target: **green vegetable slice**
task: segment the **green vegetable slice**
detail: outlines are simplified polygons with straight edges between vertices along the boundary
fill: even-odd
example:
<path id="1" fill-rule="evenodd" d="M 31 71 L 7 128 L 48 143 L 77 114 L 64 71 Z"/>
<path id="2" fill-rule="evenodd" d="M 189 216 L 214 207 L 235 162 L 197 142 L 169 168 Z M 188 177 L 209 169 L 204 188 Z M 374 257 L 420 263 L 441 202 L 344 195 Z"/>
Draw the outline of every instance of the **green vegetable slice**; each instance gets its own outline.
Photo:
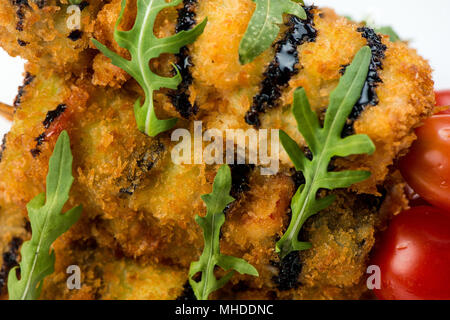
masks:
<path id="1" fill-rule="evenodd" d="M 289 227 L 281 239 L 277 242 L 276 249 L 282 259 L 294 251 L 306 250 L 310 248 L 311 244 L 298 241 L 299 231 L 308 218 L 331 205 L 336 198 L 331 195 L 324 198 L 317 198 L 317 194 L 320 189 L 326 189 L 330 190 L 349 187 L 354 184 L 365 180 L 370 177 L 370 172 L 362 171 L 351 171 L 329 172 L 328 167 L 332 157 L 345 157 L 358 154 L 372 154 L 375 150 L 374 144 L 367 135 L 355 135 L 345 138 L 341 137 L 342 130 L 353 107 L 359 98 L 367 76 L 371 57 L 371 49 L 366 46 L 359 51 L 341 79 L 337 87 L 330 95 L 330 103 L 326 113 L 325 121 L 323 128 L 320 124 L 317 116 L 310 106 L 304 88 L 297 89 L 294 95 L 293 112 L 298 125 L 298 129 L 306 141 L 313 155 L 313 160 L 307 159 L 302 150 L 285 132 L 280 131 L 280 139 L 284 148 L 295 166 L 296 170 L 303 173 L 306 183 L 298 189 L 291 203 L 292 217 Z"/>
<path id="2" fill-rule="evenodd" d="M 81 218 L 82 206 L 75 207 L 63 214 L 62 210 L 69 197 L 69 192 L 74 179 L 72 175 L 72 162 L 73 158 L 71 154 L 69 136 L 64 130 L 59 137 L 49 162 L 49 168 L 47 179 L 46 193 L 40 194 L 30 201 L 27 206 L 32 232 L 32 239 L 24 243 L 21 249 L 20 280 L 16 276 L 17 267 L 11 270 L 8 277 L 8 290 L 10 300 L 34 300 L 39 298 L 44 278 L 54 272 L 55 255 L 51 248 L 56 239 L 64 233 Z"/>
<path id="3" fill-rule="evenodd" d="M 155 20 L 159 12 L 165 8 L 177 6 L 183 0 L 174 0 L 168 3 L 164 0 L 137 0 L 137 15 L 133 28 L 128 31 L 121 31 L 117 29 L 122 19 L 126 4 L 126 0 L 122 0 L 122 6 L 120 14 L 115 26 L 114 37 L 119 46 L 128 50 L 131 56 L 131 60 L 128 60 L 115 53 L 99 42 L 95 39 L 92 40 L 95 46 L 106 56 L 111 59 L 113 64 L 123 69 L 135 79 L 145 92 L 145 100 L 142 106 L 139 99 L 137 100 L 134 107 L 136 120 L 139 130 L 153 137 L 160 133 L 171 129 L 177 122 L 176 118 L 164 120 L 158 119 L 155 113 L 153 96 L 154 92 L 162 88 L 177 89 L 182 79 L 178 69 L 176 69 L 177 75 L 171 78 L 159 76 L 150 69 L 149 64 L 150 60 L 158 57 L 164 53 L 179 53 L 181 48 L 195 41 L 198 36 L 202 34 L 207 22 L 206 19 L 194 28 L 188 31 L 182 31 L 172 36 L 164 38 L 157 38 L 153 32 Z"/>
<path id="4" fill-rule="evenodd" d="M 239 49 L 239 58 L 242 65 L 249 63 L 269 48 L 276 38 L 280 30 L 279 26 L 283 21 L 283 13 L 286 13 L 294 15 L 303 20 L 307 18 L 306 12 L 300 4 L 290 0 L 253 0 L 256 4 L 256 8 L 250 21 L 244 36 L 241 41 Z"/>
<path id="5" fill-rule="evenodd" d="M 213 192 L 202 196 L 202 199 L 205 203 L 207 207 L 207 213 L 205 217 L 196 216 L 196 221 L 203 230 L 204 238 L 204 249 L 199 261 L 191 263 L 189 274 L 189 281 L 198 300 L 207 300 L 211 293 L 223 287 L 229 281 L 236 271 L 242 274 L 248 274 L 254 276 L 258 276 L 257 270 L 245 260 L 235 257 L 220 254 L 220 246 L 219 242 L 220 230 L 225 220 L 224 209 L 235 200 L 230 196 L 231 184 L 231 170 L 227 165 L 223 165 L 219 170 L 215 178 L 213 186 Z M 231 271 L 218 280 L 214 274 L 214 270 L 217 265 L 226 271 Z M 194 279 L 198 273 L 201 273 L 201 280 L 197 281 Z"/>

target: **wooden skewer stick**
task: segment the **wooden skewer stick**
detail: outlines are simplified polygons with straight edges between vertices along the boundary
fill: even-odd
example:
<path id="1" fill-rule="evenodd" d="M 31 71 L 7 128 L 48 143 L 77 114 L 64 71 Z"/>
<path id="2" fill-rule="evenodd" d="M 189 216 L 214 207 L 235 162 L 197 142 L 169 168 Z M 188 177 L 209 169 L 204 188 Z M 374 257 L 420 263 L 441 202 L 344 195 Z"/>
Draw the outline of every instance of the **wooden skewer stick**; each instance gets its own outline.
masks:
<path id="1" fill-rule="evenodd" d="M 14 120 L 13 119 L 14 111 L 14 107 L 10 106 L 0 102 L 0 116 L 10 121 Z"/>

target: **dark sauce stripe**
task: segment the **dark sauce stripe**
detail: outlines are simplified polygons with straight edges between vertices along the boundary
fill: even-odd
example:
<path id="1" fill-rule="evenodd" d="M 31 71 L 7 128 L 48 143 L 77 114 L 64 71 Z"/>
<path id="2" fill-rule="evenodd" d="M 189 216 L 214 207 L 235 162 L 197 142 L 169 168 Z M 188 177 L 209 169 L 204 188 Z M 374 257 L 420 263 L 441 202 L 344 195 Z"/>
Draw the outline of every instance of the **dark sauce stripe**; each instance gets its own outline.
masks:
<path id="1" fill-rule="evenodd" d="M 48 111 L 44 120 L 42 123 L 45 129 L 49 129 L 51 124 L 63 114 L 67 108 L 68 107 L 64 104 L 59 104 L 55 110 Z M 34 158 L 38 157 L 41 152 L 41 151 L 39 147 L 44 143 L 46 138 L 47 138 L 47 132 L 42 132 L 39 136 L 35 138 L 36 144 L 35 148 L 30 150 L 30 152 Z"/>
<path id="2" fill-rule="evenodd" d="M 276 52 L 274 58 L 265 71 L 260 91 L 253 99 L 253 103 L 250 109 L 245 116 L 245 120 L 248 124 L 256 127 L 260 126 L 259 114 L 264 113 L 269 109 L 277 107 L 279 98 L 281 97 L 282 91 L 287 85 L 292 76 L 298 73 L 296 66 L 299 61 L 297 47 L 307 42 L 314 42 L 317 35 L 317 31 L 314 27 L 314 16 L 312 10 L 316 7 L 310 6 L 305 8 L 307 15 L 307 20 L 302 20 L 292 15 L 286 25 L 289 27 L 282 40 L 275 44 Z"/>
<path id="3" fill-rule="evenodd" d="M 298 279 L 302 269 L 302 265 L 298 251 L 292 252 L 288 255 L 281 261 L 277 263 L 271 263 L 279 269 L 279 274 L 272 279 L 275 284 L 280 291 L 286 291 L 292 289 L 297 288 L 300 284 Z"/>
<path id="4" fill-rule="evenodd" d="M 178 297 L 175 299 L 178 301 L 195 301 L 197 300 L 195 296 L 194 292 L 188 280 L 184 285 L 182 294 Z"/>
<path id="5" fill-rule="evenodd" d="M 8 251 L 3 253 L 3 262 L 2 266 L 0 270 L 0 295 L 4 287 L 5 287 L 8 276 L 10 270 L 18 265 L 19 249 L 23 242 L 22 238 L 15 237 L 10 241 Z"/>
<path id="6" fill-rule="evenodd" d="M 382 38 L 371 28 L 367 27 L 362 27 L 357 29 L 366 40 L 367 38 L 367 44 L 370 48 L 372 52 L 372 58 L 370 63 L 368 75 L 363 88 L 360 99 L 358 101 L 355 105 L 349 117 L 349 121 L 344 128 L 343 133 L 344 137 L 354 134 L 354 123 L 368 106 L 376 106 L 379 102 L 379 100 L 375 90 L 382 81 L 378 74 L 378 71 L 383 69 L 383 62 L 387 48 L 382 42 Z"/>
<path id="7" fill-rule="evenodd" d="M 254 165 L 242 164 L 244 165 L 237 164 L 229 165 L 231 170 L 232 184 L 230 193 L 233 198 L 237 199 L 245 192 L 249 191 L 250 187 L 249 182 L 251 173 L 255 167 Z"/>
<path id="8" fill-rule="evenodd" d="M 175 108 L 183 118 L 188 119 L 193 115 L 197 114 L 198 110 L 198 106 L 196 104 L 192 105 L 189 99 L 189 86 L 193 83 L 193 78 L 190 69 L 193 65 L 190 58 L 188 47 L 182 47 L 176 57 L 176 66 L 181 74 L 182 80 L 177 89 L 172 91 L 168 95 Z M 178 10 L 178 18 L 175 32 L 187 31 L 191 29 L 195 26 L 196 22 L 195 18 L 196 16 L 195 10 L 197 5 L 197 0 L 184 0 L 182 8 Z"/>
<path id="9" fill-rule="evenodd" d="M 19 87 L 18 94 L 15 99 L 14 103 L 14 107 L 19 107 L 22 101 L 21 102 L 23 95 L 24 95 L 26 90 L 25 90 L 28 85 L 34 80 L 34 76 L 27 72 L 24 79 L 23 85 Z"/>

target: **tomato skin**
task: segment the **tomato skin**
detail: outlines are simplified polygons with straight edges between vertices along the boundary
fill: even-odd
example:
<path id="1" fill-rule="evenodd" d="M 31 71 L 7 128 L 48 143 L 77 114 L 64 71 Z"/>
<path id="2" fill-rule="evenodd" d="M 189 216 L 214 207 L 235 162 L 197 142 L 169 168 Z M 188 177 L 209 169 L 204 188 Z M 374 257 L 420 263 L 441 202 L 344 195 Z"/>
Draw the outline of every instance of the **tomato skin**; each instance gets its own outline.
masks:
<path id="1" fill-rule="evenodd" d="M 416 131 L 418 138 L 413 144 L 408 154 L 400 160 L 399 165 L 400 170 L 404 178 L 411 187 L 423 198 L 429 203 L 445 210 L 450 214 L 450 114 L 440 114 L 427 119 L 422 127 L 418 128 Z"/>
<path id="2" fill-rule="evenodd" d="M 436 100 L 436 105 L 439 106 L 450 106 L 450 90 L 441 90 L 443 91 L 439 91 L 435 92 Z M 449 110 L 445 112 L 450 112 L 450 110 Z"/>
<path id="3" fill-rule="evenodd" d="M 400 214 L 393 219 L 387 231 L 383 233 L 380 243 L 376 250 L 372 264 L 379 266 L 381 271 L 381 290 L 374 290 L 378 298 L 385 300 L 450 300 L 450 217 L 442 213 L 440 209 L 426 206 L 411 209 Z"/>

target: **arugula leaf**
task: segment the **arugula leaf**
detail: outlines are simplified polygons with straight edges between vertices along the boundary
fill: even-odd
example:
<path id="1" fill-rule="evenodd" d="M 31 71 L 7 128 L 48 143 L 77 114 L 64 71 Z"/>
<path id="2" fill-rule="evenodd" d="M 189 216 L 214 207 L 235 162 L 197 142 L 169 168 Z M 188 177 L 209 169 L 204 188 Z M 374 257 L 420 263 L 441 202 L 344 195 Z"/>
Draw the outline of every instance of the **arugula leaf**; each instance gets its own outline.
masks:
<path id="1" fill-rule="evenodd" d="M 382 26 L 384 27 L 380 27 L 373 29 L 378 33 L 380 33 L 389 36 L 391 42 L 396 42 L 401 41 L 401 39 L 400 37 L 395 31 L 392 27 L 388 26 Z"/>
<path id="2" fill-rule="evenodd" d="M 345 157 L 358 154 L 372 154 L 375 150 L 374 144 L 367 135 L 355 135 L 345 138 L 341 137 L 342 130 L 353 107 L 360 97 L 368 72 L 371 56 L 371 49 L 365 45 L 356 55 L 352 63 L 341 78 L 337 87 L 330 95 L 330 103 L 326 113 L 325 121 L 323 128 L 320 124 L 317 116 L 310 106 L 304 88 L 297 89 L 294 95 L 293 112 L 297 122 L 299 131 L 305 139 L 313 155 L 312 161 L 308 160 L 296 142 L 284 132 L 280 131 L 280 139 L 284 148 L 293 162 L 297 171 L 301 171 L 305 178 L 306 183 L 298 189 L 291 203 L 292 219 L 286 232 L 276 245 L 276 250 L 282 258 L 286 257 L 290 252 L 309 249 L 311 244 L 299 241 L 298 237 L 301 227 L 308 218 L 331 205 L 335 199 L 333 195 L 318 199 L 317 194 L 319 189 L 326 189 L 330 190 L 349 187 L 353 184 L 363 181 L 370 177 L 370 172 L 362 171 L 352 171 L 328 172 L 328 166 L 333 157 Z"/>
<path id="3" fill-rule="evenodd" d="M 256 8 L 250 21 L 245 34 L 241 41 L 239 49 L 239 58 L 242 65 L 249 63 L 266 50 L 275 40 L 280 30 L 279 25 L 282 23 L 283 13 L 286 13 L 294 15 L 303 20 L 307 18 L 304 8 L 299 4 L 291 0 L 253 0 L 256 4 Z"/>
<path id="4" fill-rule="evenodd" d="M 165 120 L 159 120 L 155 114 L 153 96 L 154 92 L 162 88 L 177 89 L 182 79 L 179 70 L 174 66 L 178 74 L 173 77 L 163 77 L 156 74 L 149 68 L 149 60 L 159 57 L 162 53 L 170 53 L 175 54 L 179 52 L 181 48 L 195 41 L 198 36 L 202 34 L 207 22 L 206 19 L 194 28 L 188 31 L 182 31 L 172 36 L 165 38 L 157 38 L 153 31 L 155 20 L 159 12 L 165 8 L 177 6 L 183 0 L 174 0 L 169 3 L 164 0 L 137 0 L 137 15 L 133 28 L 128 31 L 121 31 L 117 29 L 122 19 L 126 4 L 126 0 L 122 0 L 122 5 L 120 14 L 115 26 L 114 37 L 119 46 L 128 50 L 131 56 L 131 60 L 127 60 L 109 49 L 95 39 L 92 40 L 95 46 L 106 56 L 111 59 L 113 64 L 123 69 L 135 79 L 145 92 L 145 101 L 141 107 L 140 99 L 136 101 L 134 108 L 137 125 L 140 130 L 148 135 L 153 137 L 172 128 L 177 122 L 176 118 Z"/>
<path id="5" fill-rule="evenodd" d="M 223 165 L 219 170 L 215 178 L 213 186 L 213 192 L 202 196 L 202 199 L 205 203 L 207 207 L 207 213 L 205 217 L 196 216 L 196 221 L 203 230 L 205 247 L 199 261 L 191 263 L 189 274 L 189 281 L 198 300 L 207 300 L 209 296 L 212 292 L 221 288 L 229 281 L 234 274 L 234 271 L 229 272 L 218 281 L 213 273 L 216 265 L 227 271 L 234 270 L 241 274 L 248 274 L 254 276 L 259 275 L 256 269 L 243 259 L 220 254 L 220 246 L 219 242 L 220 230 L 225 220 L 225 216 L 223 212 L 227 206 L 235 200 L 230 196 L 231 184 L 231 170 L 227 165 Z M 193 280 L 197 273 L 201 273 L 201 281 Z"/>
<path id="6" fill-rule="evenodd" d="M 52 243 L 78 221 L 82 210 L 81 206 L 76 207 L 63 214 L 62 209 L 69 197 L 69 192 L 74 179 L 72 175 L 72 157 L 68 133 L 64 130 L 59 137 L 50 160 L 47 181 L 46 193 L 40 194 L 30 201 L 27 206 L 32 230 L 32 239 L 24 243 L 21 250 L 20 274 L 22 274 L 19 281 L 16 275 L 17 267 L 11 270 L 8 277 L 8 288 L 10 300 L 34 300 L 39 298 L 44 278 L 54 272 L 55 255 L 51 248 Z"/>

